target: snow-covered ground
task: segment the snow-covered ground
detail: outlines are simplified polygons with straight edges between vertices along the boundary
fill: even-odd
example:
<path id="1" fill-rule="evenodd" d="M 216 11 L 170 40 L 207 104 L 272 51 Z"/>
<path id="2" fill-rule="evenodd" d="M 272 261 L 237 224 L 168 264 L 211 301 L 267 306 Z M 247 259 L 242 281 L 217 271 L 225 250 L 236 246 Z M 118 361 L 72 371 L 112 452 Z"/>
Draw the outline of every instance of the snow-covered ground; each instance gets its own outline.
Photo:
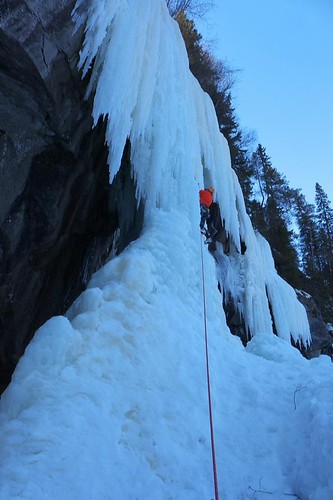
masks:
<path id="1" fill-rule="evenodd" d="M 220 498 L 229 500 L 255 498 L 326 500 L 333 499 L 332 420 L 332 364 L 326 356 L 308 362 L 289 344 L 290 335 L 306 344 L 309 333 L 304 311 L 291 288 L 277 276 L 266 242 L 255 235 L 245 211 L 238 182 L 231 169 L 227 146 L 218 129 L 213 106 L 189 72 L 186 54 L 177 26 L 170 18 L 163 0 L 91 0 L 87 21 L 80 2 L 75 21 L 87 22 L 86 41 L 81 55 L 86 70 L 96 56 L 90 87 L 95 93 L 94 117 L 109 114 L 110 180 L 117 171 L 126 137 L 131 138 L 133 173 L 137 181 L 138 194 L 147 200 L 143 235 L 96 273 L 88 287 L 64 317 L 52 318 L 38 331 L 16 369 L 12 382 L 1 398 L 0 499 L 126 500 L 211 499 L 214 495 L 206 378 L 198 191 L 204 184 L 213 185 L 234 247 L 223 268 L 216 271 L 214 259 L 203 245 L 213 413 Z M 229 277 L 224 285 L 234 294 L 254 336 L 245 349 L 227 328 L 216 277 Z M 268 300 L 271 304 L 279 337 L 273 335 Z M 241 239 L 246 242 L 247 250 L 243 256 L 237 250 Z"/>
<path id="2" fill-rule="evenodd" d="M 70 310 L 67 318 L 53 318 L 40 329 L 17 368 L 13 381 L 1 400 L 1 479 L 0 498 L 47 499 L 195 499 L 212 498 L 213 491 L 206 381 L 200 266 L 200 237 L 178 213 L 162 211 L 145 233 L 121 255 L 111 261 L 95 275 L 89 287 Z M 278 500 L 288 493 L 303 499 L 329 500 L 332 496 L 332 367 L 328 357 L 307 361 L 284 340 L 272 335 L 256 335 L 245 351 L 238 338 L 232 337 L 225 325 L 216 284 L 208 280 L 207 295 L 208 325 L 215 434 L 220 496 L 227 499 L 262 498 L 252 490 L 270 491 Z M 206 277 L 214 271 L 212 259 L 204 249 Z"/>

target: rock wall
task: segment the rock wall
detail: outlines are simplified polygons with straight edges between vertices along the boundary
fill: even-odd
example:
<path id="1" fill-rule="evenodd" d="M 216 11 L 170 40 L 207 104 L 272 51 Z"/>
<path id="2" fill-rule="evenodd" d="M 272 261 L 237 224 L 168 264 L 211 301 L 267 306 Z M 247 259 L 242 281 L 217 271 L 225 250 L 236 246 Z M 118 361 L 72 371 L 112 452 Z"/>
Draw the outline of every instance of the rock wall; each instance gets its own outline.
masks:
<path id="1" fill-rule="evenodd" d="M 78 53 L 81 45 L 83 33 L 79 31 L 74 34 L 71 14 L 75 0 L 0 0 L 0 178 L 1 186 L 0 211 L 0 391 L 7 386 L 14 368 L 36 329 L 51 316 L 63 313 L 85 286 L 91 276 L 112 254 L 120 251 L 133 239 L 139 235 L 143 218 L 143 206 L 137 207 L 134 184 L 130 174 L 129 154 L 130 144 L 126 146 L 121 170 L 111 187 L 108 182 L 107 151 L 105 145 L 105 124 L 100 121 L 92 131 L 91 102 L 84 100 L 85 86 L 77 70 Z"/>
<path id="2" fill-rule="evenodd" d="M 304 356 L 309 359 L 319 356 L 323 354 L 329 356 L 333 360 L 333 331 L 332 326 L 325 323 L 322 318 L 321 312 L 311 296 L 303 291 L 297 291 L 297 295 L 299 300 L 304 306 L 307 312 L 311 332 L 312 342 L 308 348 L 301 351 Z"/>

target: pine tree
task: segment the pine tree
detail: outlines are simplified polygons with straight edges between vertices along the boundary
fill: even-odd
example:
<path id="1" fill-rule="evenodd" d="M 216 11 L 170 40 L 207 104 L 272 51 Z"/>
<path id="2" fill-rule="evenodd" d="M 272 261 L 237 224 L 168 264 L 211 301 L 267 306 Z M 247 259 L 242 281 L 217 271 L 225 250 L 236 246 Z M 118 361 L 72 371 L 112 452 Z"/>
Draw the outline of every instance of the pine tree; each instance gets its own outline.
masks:
<path id="1" fill-rule="evenodd" d="M 302 195 L 299 190 L 295 192 L 295 212 L 297 225 L 299 230 L 298 239 L 302 270 L 309 279 L 317 279 L 319 274 L 323 272 L 323 264 L 320 257 L 320 241 L 319 230 L 316 221 L 315 207 L 307 202 L 303 194 Z"/>
<path id="2" fill-rule="evenodd" d="M 312 296 L 319 307 L 325 322 L 333 322 L 333 301 L 332 276 L 329 262 L 331 258 L 328 249 L 325 231 L 329 225 L 330 203 L 323 189 L 318 185 L 316 188 L 316 207 L 306 202 L 305 198 L 298 190 L 295 195 L 296 217 L 299 230 L 299 251 L 301 255 L 301 261 L 303 274 L 302 284 L 302 288 Z"/>
<path id="3" fill-rule="evenodd" d="M 333 211 L 331 207 L 331 203 L 327 195 L 322 187 L 316 182 L 315 188 L 315 192 L 316 212 L 319 227 L 321 228 L 327 242 L 327 244 L 332 250 L 333 228 Z"/>
<path id="4" fill-rule="evenodd" d="M 315 189 L 316 217 L 319 230 L 320 242 L 320 253 L 323 263 L 323 270 L 328 285 L 331 289 L 333 294 L 333 215 L 333 211 L 331 207 L 331 203 L 323 188 L 316 182 Z"/>

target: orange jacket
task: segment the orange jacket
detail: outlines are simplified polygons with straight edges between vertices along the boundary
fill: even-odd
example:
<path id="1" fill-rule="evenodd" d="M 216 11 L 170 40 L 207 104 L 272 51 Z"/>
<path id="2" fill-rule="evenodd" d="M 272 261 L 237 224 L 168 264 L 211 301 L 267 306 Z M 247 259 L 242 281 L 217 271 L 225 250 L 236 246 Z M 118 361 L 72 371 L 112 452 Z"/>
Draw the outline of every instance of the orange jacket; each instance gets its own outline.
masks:
<path id="1" fill-rule="evenodd" d="M 199 192 L 200 204 L 206 205 L 209 208 L 213 201 L 213 197 L 212 193 L 208 190 L 200 190 Z"/>

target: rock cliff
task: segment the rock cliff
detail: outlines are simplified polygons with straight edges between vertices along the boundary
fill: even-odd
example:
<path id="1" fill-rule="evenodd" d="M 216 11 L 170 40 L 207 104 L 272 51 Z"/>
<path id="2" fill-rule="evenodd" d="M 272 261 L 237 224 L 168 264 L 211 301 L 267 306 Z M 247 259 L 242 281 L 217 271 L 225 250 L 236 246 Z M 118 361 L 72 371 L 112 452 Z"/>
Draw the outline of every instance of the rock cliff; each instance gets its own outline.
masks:
<path id="1" fill-rule="evenodd" d="M 0 177 L 1 181 L 0 218 L 0 366 L 1 390 L 8 384 L 12 371 L 36 329 L 51 316 L 63 313 L 85 286 L 94 271 L 108 259 L 111 253 L 118 252 L 139 235 L 144 207 L 137 208 L 134 185 L 130 175 L 129 154 L 130 143 L 125 150 L 121 169 L 111 187 L 108 182 L 107 153 L 104 134 L 105 124 L 101 121 L 92 130 L 91 103 L 85 100 L 85 84 L 77 70 L 78 55 L 82 41 L 83 32 L 73 33 L 71 14 L 75 0 L 0 0 Z"/>

